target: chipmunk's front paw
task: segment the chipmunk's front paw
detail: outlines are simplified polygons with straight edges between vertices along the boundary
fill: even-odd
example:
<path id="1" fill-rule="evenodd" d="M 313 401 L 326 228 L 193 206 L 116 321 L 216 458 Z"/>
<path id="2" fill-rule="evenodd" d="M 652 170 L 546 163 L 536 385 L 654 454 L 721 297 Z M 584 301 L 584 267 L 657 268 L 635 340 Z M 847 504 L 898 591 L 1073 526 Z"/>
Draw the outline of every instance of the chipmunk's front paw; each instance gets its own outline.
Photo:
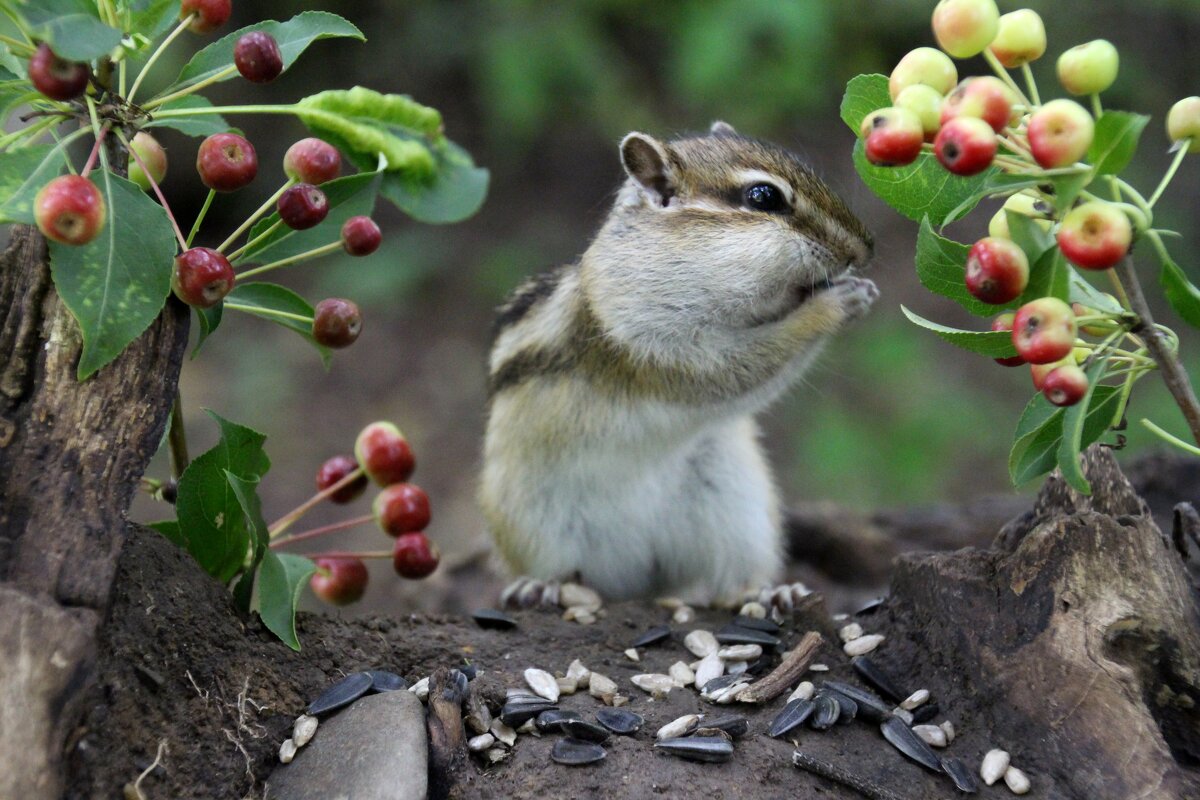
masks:
<path id="1" fill-rule="evenodd" d="M 555 607 L 559 605 L 561 585 L 558 581 L 545 581 L 523 576 L 510 583 L 502 592 L 500 598 L 500 607 L 514 609 L 524 609 L 536 607 Z"/>
<path id="2" fill-rule="evenodd" d="M 800 606 L 803 599 L 813 593 L 805 584 L 798 582 L 789 584 L 781 584 L 774 586 L 767 586 L 758 591 L 747 596 L 746 600 L 755 600 L 767 608 L 785 615 L 790 615 Z"/>
<path id="3" fill-rule="evenodd" d="M 847 320 L 854 320 L 866 314 L 879 296 L 879 290 L 872 280 L 855 276 L 845 275 L 834 280 L 827 291 L 840 306 Z"/>

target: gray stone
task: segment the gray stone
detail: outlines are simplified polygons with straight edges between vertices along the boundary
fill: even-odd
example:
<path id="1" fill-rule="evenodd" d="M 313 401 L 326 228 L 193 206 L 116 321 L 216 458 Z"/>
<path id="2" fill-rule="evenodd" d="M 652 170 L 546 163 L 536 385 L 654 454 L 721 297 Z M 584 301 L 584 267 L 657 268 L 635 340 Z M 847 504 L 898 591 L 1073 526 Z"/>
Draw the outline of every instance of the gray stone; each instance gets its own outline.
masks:
<path id="1" fill-rule="evenodd" d="M 423 800 L 427 795 L 427 738 L 424 706 L 412 692 L 396 691 L 364 697 L 322 721 L 312 741 L 296 755 L 291 763 L 277 767 L 268 780 L 266 795 L 270 800 Z"/>

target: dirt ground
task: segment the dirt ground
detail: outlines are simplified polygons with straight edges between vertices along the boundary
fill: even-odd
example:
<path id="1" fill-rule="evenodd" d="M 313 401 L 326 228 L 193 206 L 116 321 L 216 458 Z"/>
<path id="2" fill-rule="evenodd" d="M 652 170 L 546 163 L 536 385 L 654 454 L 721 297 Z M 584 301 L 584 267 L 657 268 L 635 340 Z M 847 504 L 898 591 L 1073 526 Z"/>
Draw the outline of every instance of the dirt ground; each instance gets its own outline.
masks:
<path id="1" fill-rule="evenodd" d="M 151 531 L 135 528 L 123 555 L 111 619 L 104 629 L 95 699 L 71 744 L 69 798 L 115 797 L 151 765 L 163 744 L 161 764 L 144 777 L 139 787 L 145 798 L 259 798 L 295 716 L 328 684 L 358 669 L 390 669 L 415 682 L 439 666 L 476 665 L 486 679 L 517 688 L 527 666 L 564 671 L 573 657 L 616 680 L 646 724 L 636 737 L 612 737 L 604 763 L 572 769 L 549 761 L 553 737 L 521 736 L 510 759 L 486 770 L 475 761 L 453 793 L 461 798 L 603 797 L 856 798 L 864 796 L 791 766 L 793 743 L 764 735 L 783 698 L 760 708 L 741 705 L 721 709 L 748 715 L 751 732 L 738 741 L 732 761 L 721 765 L 688 763 L 653 751 L 653 732 L 665 722 L 687 713 L 716 711 L 690 689 L 675 690 L 658 701 L 627 682 L 637 672 L 664 672 L 673 661 L 691 659 L 682 645 L 683 634 L 696 627 L 715 630 L 729 621 L 729 611 L 701 610 L 694 624 L 674 627 L 673 639 L 644 650 L 640 664 L 622 654 L 637 634 L 668 621 L 668 612 L 648 602 L 607 606 L 605 618 L 591 627 L 564 621 L 554 611 L 519 611 L 516 631 L 482 630 L 467 618 L 437 615 L 345 619 L 334 615 L 301 615 L 298 626 L 304 649 L 297 654 L 276 641 L 256 620 L 239 619 L 224 590 L 205 576 L 188 557 Z M 918 621 L 901 619 L 886 605 L 858 619 L 868 632 L 896 633 L 875 656 L 906 690 L 930 688 L 943 719 L 952 720 L 959 734 L 947 752 L 974 767 L 990 746 L 983 707 L 997 699 L 972 697 L 951 656 L 931 659 L 921 651 Z M 904 759 L 880 736 L 877 726 L 856 722 L 821 733 L 805 730 L 797 736 L 800 748 L 907 799 L 957 796 L 950 782 Z M 1130 470 L 1158 514 L 1168 514 L 1173 499 L 1196 499 L 1196 466 L 1161 462 Z M 806 630 L 821 630 L 828 640 L 816 660 L 830 666 L 829 678 L 859 683 L 839 645 L 823 599 L 784 628 L 784 648 L 794 645 Z M 590 714 L 600 701 L 578 693 L 559 704 Z M 1037 797 L 1058 797 L 1052 786 L 1038 785 Z M 1036 751 L 1036 742 L 1010 743 L 1014 750 Z M 1005 789 L 992 786 L 979 796 L 1009 796 Z"/>

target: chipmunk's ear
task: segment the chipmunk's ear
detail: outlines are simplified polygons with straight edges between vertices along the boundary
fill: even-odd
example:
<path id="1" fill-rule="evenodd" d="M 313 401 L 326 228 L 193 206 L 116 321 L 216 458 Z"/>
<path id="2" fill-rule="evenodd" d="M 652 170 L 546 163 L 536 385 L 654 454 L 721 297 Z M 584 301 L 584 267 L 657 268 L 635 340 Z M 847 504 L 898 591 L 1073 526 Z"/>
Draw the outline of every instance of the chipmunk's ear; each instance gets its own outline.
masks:
<path id="1" fill-rule="evenodd" d="M 661 206 L 667 206 L 670 200 L 676 192 L 676 185 L 669 163 L 669 158 L 665 148 L 659 141 L 645 134 L 634 132 L 627 135 L 622 141 L 620 147 L 622 162 L 627 173 Z"/>
<path id="2" fill-rule="evenodd" d="M 729 124 L 723 121 L 718 120 L 713 122 L 710 128 L 710 134 L 714 136 L 738 136 L 737 131 Z"/>

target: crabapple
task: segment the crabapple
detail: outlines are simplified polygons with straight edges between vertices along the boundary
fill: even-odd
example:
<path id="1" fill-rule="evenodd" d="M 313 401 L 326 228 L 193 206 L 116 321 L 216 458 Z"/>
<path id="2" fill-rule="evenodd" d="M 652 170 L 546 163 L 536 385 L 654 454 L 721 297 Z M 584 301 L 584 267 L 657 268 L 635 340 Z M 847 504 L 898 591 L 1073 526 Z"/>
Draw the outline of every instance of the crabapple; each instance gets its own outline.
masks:
<path id="1" fill-rule="evenodd" d="M 186 304 L 200 308 L 209 308 L 217 304 L 233 289 L 236 280 L 232 265 L 222 253 L 206 247 L 194 247 L 175 257 L 171 283 L 174 294 Z"/>
<path id="2" fill-rule="evenodd" d="M 1055 361 L 1043 364 L 1030 364 L 1030 370 L 1031 378 L 1035 389 L 1041 391 L 1046 376 L 1055 369 L 1061 366 L 1068 365 L 1074 365 L 1075 361 L 1073 357 L 1069 356 L 1068 357 Z"/>
<path id="3" fill-rule="evenodd" d="M 921 123 L 925 141 L 932 141 L 940 126 L 941 107 L 944 99 L 942 94 L 932 87 L 924 84 L 914 84 L 901 91 L 895 101 L 896 107 L 908 110 L 915 114 Z"/>
<path id="4" fill-rule="evenodd" d="M 317 185 L 333 179 L 339 175 L 341 164 L 341 155 L 335 147 L 318 138 L 308 137 L 292 144 L 285 153 L 283 164 L 285 173 L 292 179 L 301 182 Z"/>
<path id="5" fill-rule="evenodd" d="M 360 215 L 349 218 L 343 225 L 341 231 L 341 239 L 345 252 L 352 256 L 366 256 L 376 251 L 381 244 L 382 236 L 379 226 L 369 217 Z"/>
<path id="6" fill-rule="evenodd" d="M 429 498 L 423 490 L 413 484 L 405 483 L 398 483 L 386 487 L 377 495 L 372 505 L 373 514 L 378 525 L 385 532 L 393 536 L 424 530 L 430 522 L 431 516 Z"/>
<path id="7" fill-rule="evenodd" d="M 106 217 L 106 204 L 98 188 L 87 178 L 77 175 L 64 175 L 53 179 L 40 189 L 34 199 L 33 207 L 35 223 L 46 238 L 68 245 L 83 245 L 95 238 L 105 223 Z"/>
<path id="8" fill-rule="evenodd" d="M 965 281 L 968 291 L 979 300 L 991 304 L 1004 304 L 1020 296 L 1025 289 L 1029 279 L 1029 267 L 1028 260 L 1023 250 L 1009 239 L 986 237 L 976 242 L 970 249 L 965 268 Z"/>
<path id="9" fill-rule="evenodd" d="M 1065 302 L 1053 297 L 1042 297 L 1025 304 L 1018 309 L 1013 320 L 1013 342 L 1019 354 L 1031 364 L 1044 364 L 1062 359 L 1072 351 L 1076 335 L 1076 325 L 1072 310 Z"/>
<path id="10" fill-rule="evenodd" d="M 232 11 L 231 0 L 182 0 L 180 12 L 180 19 L 186 19 L 191 13 L 196 15 L 192 22 L 188 25 L 188 29 L 195 33 L 206 33 L 222 26 L 229 18 Z"/>
<path id="11" fill-rule="evenodd" d="M 326 460 L 318 470 L 315 481 L 317 490 L 322 492 L 336 484 L 358 469 L 358 464 L 352 456 L 346 455 L 336 455 Z M 356 499 L 365 489 L 369 482 L 366 474 L 360 474 L 358 478 L 353 480 L 329 496 L 330 501 L 339 504 L 344 504 Z"/>
<path id="12" fill-rule="evenodd" d="M 166 175 L 168 165 L 166 151 L 156 139 L 144 131 L 139 131 L 130 142 L 130 149 L 140 158 L 140 165 L 137 159 L 131 158 L 128 165 L 128 178 L 146 192 L 151 189 L 151 181 L 156 184 L 160 184 Z M 142 163 L 149 171 L 149 176 L 142 170 Z"/>
<path id="13" fill-rule="evenodd" d="M 1005 67 L 1011 69 L 1025 65 L 1041 57 L 1046 50 L 1047 42 L 1044 24 L 1040 15 L 1032 9 L 1021 9 L 1000 16 L 997 34 L 988 48 L 1000 63 Z"/>
<path id="14" fill-rule="evenodd" d="M 933 13 L 932 20 L 933 31 L 939 47 L 954 58 L 965 59 L 979 54 L 994 40 L 999 28 L 999 11 L 994 0 L 940 0 Z"/>
<path id="15" fill-rule="evenodd" d="M 324 192 L 312 184 L 299 183 L 286 189 L 277 201 L 277 210 L 283 223 L 294 230 L 304 230 L 314 227 L 325 219 L 329 210 L 328 202 Z"/>
<path id="16" fill-rule="evenodd" d="M 319 302 L 315 307 L 312 334 L 318 344 L 335 349 L 347 347 L 355 342 L 361 332 L 362 324 L 361 314 L 356 304 L 348 300 L 337 298 L 328 298 Z"/>
<path id="17" fill-rule="evenodd" d="M 1172 106 L 1168 114 L 1166 125 L 1169 138 L 1174 142 L 1178 142 L 1191 139 L 1188 145 L 1188 153 L 1200 153 L 1200 96 L 1192 96 L 1178 101 Z"/>
<path id="18" fill-rule="evenodd" d="M 310 586 L 315 594 L 323 600 L 334 605 L 344 605 L 355 602 L 361 598 L 365 591 L 369 576 L 365 563 L 358 557 L 320 557 L 315 560 L 317 570 L 310 579 Z"/>
<path id="19" fill-rule="evenodd" d="M 1107 40 L 1098 39 L 1074 47 L 1066 51 L 1059 57 L 1056 67 L 1059 81 L 1068 92 L 1075 95 L 1086 95 L 1099 93 L 1110 87 L 1116 78 L 1119 66 L 1119 56 L 1115 46 Z"/>
<path id="20" fill-rule="evenodd" d="M 985 170 L 993 161 L 997 148 L 997 141 L 995 133 L 989 124 L 980 119 L 972 117 L 958 117 L 946 123 L 937 134 L 934 143 L 935 154 L 939 162 L 951 173 L 964 176 L 974 175 Z"/>
<path id="21" fill-rule="evenodd" d="M 397 537 L 393 550 L 393 565 L 396 572 L 402 577 L 412 579 L 420 579 L 426 577 L 436 569 L 440 560 L 440 551 L 423 532 L 409 532 Z"/>
<path id="22" fill-rule="evenodd" d="M 1027 133 L 1031 153 L 1039 165 L 1048 169 L 1068 166 L 1078 161 L 1087 153 L 1094 136 L 1094 121 L 1090 113 L 1079 104 L 1067 99 L 1056 99 L 1047 103 L 1031 115 L 1028 125 Z"/>
<path id="23" fill-rule="evenodd" d="M 1012 106 L 1012 96 L 1007 86 L 997 78 L 990 76 L 984 76 L 967 79 L 949 94 L 942 105 L 939 120 L 943 124 L 958 117 L 973 117 L 983 119 L 997 133 L 1001 132 L 1008 124 Z"/>
<path id="24" fill-rule="evenodd" d="M 1006 312 L 996 317 L 991 324 L 991 331 L 1004 331 L 1011 332 L 1015 316 L 1015 312 Z M 993 359 L 1000 365 L 1010 367 L 1018 366 L 1027 363 L 1023 357 L 1016 355 L 1016 356 L 997 358 Z"/>
<path id="25" fill-rule="evenodd" d="M 42 42 L 30 57 L 28 71 L 28 76 L 35 89 L 48 98 L 60 101 L 68 101 L 82 95 L 88 85 L 89 71 L 87 64 L 64 59 L 55 54 L 48 44 Z"/>
<path id="26" fill-rule="evenodd" d="M 1056 367 L 1042 378 L 1041 391 L 1044 397 L 1052 404 L 1060 407 L 1073 405 L 1079 402 L 1087 392 L 1088 386 L 1088 380 L 1084 371 L 1078 366 L 1072 363 L 1068 363 Z"/>
<path id="27" fill-rule="evenodd" d="M 400 430 L 393 423 L 381 421 L 369 424 L 361 430 L 356 440 L 355 451 L 356 460 L 370 478 L 382 487 L 406 481 L 414 471 L 415 463 L 411 448 Z"/>
<path id="28" fill-rule="evenodd" d="M 250 142 L 242 136 L 231 133 L 218 133 L 207 137 L 201 144 L 198 151 L 196 166 L 202 182 L 211 189 L 222 192 L 232 192 L 249 184 L 257 175 L 258 163 L 256 151 Z"/>
<path id="29" fill-rule="evenodd" d="M 889 76 L 889 93 L 892 100 L 896 101 L 903 90 L 913 85 L 928 85 L 942 95 L 949 92 L 958 82 L 957 68 L 946 54 L 934 48 L 928 47 L 919 47 L 903 56 Z"/>
<path id="30" fill-rule="evenodd" d="M 1121 260 L 1128 251 L 1132 240 L 1133 230 L 1128 216 L 1114 205 L 1103 201 L 1091 201 L 1075 207 L 1063 219 L 1057 234 L 1057 241 L 1064 256 L 1074 265 L 1087 269 L 1107 269 Z"/>
<path id="31" fill-rule="evenodd" d="M 865 140 L 864 149 L 867 160 L 878 166 L 899 166 L 912 163 L 919 156 L 924 140 L 924 131 L 920 119 L 911 111 L 902 108 L 890 107 L 875 111 L 865 117 L 859 130 Z"/>
<path id="32" fill-rule="evenodd" d="M 1037 226 L 1046 231 L 1050 230 L 1053 223 L 1044 217 L 1050 210 L 1043 201 L 1031 195 L 1023 193 L 1017 193 L 1008 198 L 1001 209 L 997 211 L 990 221 L 988 228 L 989 236 L 1008 239 L 1012 238 L 1008 220 L 1008 212 L 1032 218 Z"/>
<path id="33" fill-rule="evenodd" d="M 234 62 L 240 74 L 249 81 L 257 83 L 265 83 L 274 80 L 283 70 L 283 59 L 277 43 L 274 37 L 262 31 L 252 31 L 241 36 L 237 41 L 234 48 Z"/>

